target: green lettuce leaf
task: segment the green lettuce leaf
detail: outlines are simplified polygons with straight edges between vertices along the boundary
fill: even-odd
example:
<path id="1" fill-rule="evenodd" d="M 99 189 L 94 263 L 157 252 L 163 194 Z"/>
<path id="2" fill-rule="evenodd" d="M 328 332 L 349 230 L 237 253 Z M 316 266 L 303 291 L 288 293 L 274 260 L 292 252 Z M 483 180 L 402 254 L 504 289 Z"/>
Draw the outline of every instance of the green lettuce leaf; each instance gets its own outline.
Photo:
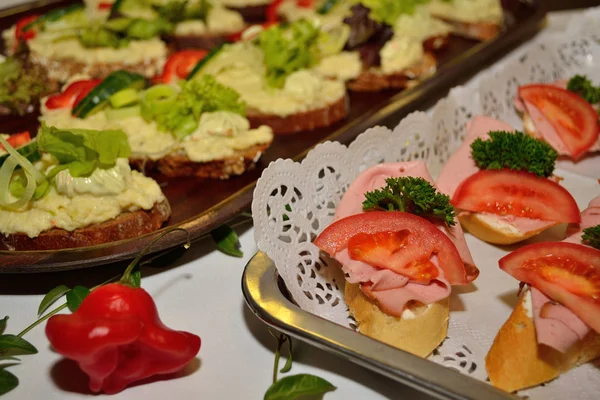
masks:
<path id="1" fill-rule="evenodd" d="M 425 4 L 429 2 L 429 0 L 381 0 L 360 0 L 356 3 L 360 3 L 371 10 L 369 17 L 375 21 L 385 23 L 392 26 L 395 24 L 400 15 L 405 14 L 413 14 L 417 6 L 421 4 Z"/>
<path id="2" fill-rule="evenodd" d="M 107 130 L 101 131 L 78 129 L 63 130 L 53 127 L 49 127 L 44 124 L 40 129 L 37 137 L 39 151 L 51 153 L 59 161 L 60 166 L 51 170 L 55 174 L 64 169 L 68 169 L 72 177 L 88 176 L 97 168 L 107 169 L 113 167 L 116 163 L 117 158 L 128 158 L 131 152 L 125 133 L 120 130 Z"/>
<path id="3" fill-rule="evenodd" d="M 278 26 L 272 27 L 261 32 L 258 38 L 258 43 L 264 55 L 264 61 L 266 68 L 266 77 L 268 85 L 274 87 L 282 87 L 288 75 L 296 71 L 313 66 L 317 61 L 318 56 L 317 43 L 319 36 L 319 31 L 311 22 L 304 20 L 299 20 L 286 27 Z"/>

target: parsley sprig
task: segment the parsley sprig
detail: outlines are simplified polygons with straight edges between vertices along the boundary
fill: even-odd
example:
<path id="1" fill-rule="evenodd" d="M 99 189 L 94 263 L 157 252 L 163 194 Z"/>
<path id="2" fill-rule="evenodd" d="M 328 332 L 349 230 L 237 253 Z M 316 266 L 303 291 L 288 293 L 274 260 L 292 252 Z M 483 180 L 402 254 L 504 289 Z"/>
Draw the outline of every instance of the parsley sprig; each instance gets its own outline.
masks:
<path id="1" fill-rule="evenodd" d="M 600 249 L 600 225 L 595 225 L 597 226 L 590 227 L 583 230 L 582 241 L 583 242 L 597 249 Z"/>
<path id="2" fill-rule="evenodd" d="M 477 139 L 471 144 L 472 156 L 477 166 L 482 169 L 497 170 L 505 168 L 512 170 L 529 172 L 541 177 L 547 177 L 552 174 L 558 154 L 549 144 L 544 141 L 532 137 L 521 132 L 489 131 L 490 140 Z"/>
<path id="3" fill-rule="evenodd" d="M 396 178 L 387 178 L 385 187 L 366 193 L 363 208 L 364 211 L 382 210 L 387 211 L 400 211 L 412 213 L 420 216 L 440 219 L 450 226 L 456 225 L 455 218 L 456 216 L 454 208 L 450 203 L 449 197 L 436 191 L 436 189 L 426 180 L 422 178 L 412 177 L 400 177 Z"/>
<path id="4" fill-rule="evenodd" d="M 584 75 L 576 75 L 570 79 L 567 85 L 568 90 L 577 94 L 584 98 L 587 102 L 591 104 L 595 104 L 600 103 L 600 87 L 594 86 L 592 82 Z"/>

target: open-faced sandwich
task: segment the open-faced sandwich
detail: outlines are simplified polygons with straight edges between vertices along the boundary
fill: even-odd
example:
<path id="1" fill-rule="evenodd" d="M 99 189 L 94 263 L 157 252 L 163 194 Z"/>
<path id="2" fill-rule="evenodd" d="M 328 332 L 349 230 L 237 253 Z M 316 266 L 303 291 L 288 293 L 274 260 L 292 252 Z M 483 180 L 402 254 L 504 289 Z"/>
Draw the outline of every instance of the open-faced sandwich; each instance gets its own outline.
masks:
<path id="1" fill-rule="evenodd" d="M 14 47 L 16 43 L 25 42 L 29 51 L 29 58 L 31 63 L 40 65 L 46 68 L 49 78 L 62 83 L 77 74 L 84 74 L 94 78 L 103 78 L 113 71 L 123 69 L 139 73 L 149 78 L 160 72 L 167 55 L 167 46 L 160 40 L 160 35 L 170 31 L 173 25 L 161 18 L 145 19 L 140 17 L 130 18 L 121 18 L 105 22 L 90 19 L 82 6 L 78 4 L 61 9 L 57 9 L 41 16 L 32 16 L 22 19 L 12 28 L 5 32 L 5 39 L 12 39 L 10 46 Z"/>
<path id="2" fill-rule="evenodd" d="M 437 181 L 440 191 L 450 196 L 453 204 L 458 210 L 458 218 L 465 229 L 482 240 L 496 244 L 510 244 L 519 242 L 536 235 L 548 228 L 561 223 L 580 223 L 579 210 L 575 201 L 569 192 L 550 178 L 558 155 L 546 142 L 531 137 L 521 132 L 516 132 L 507 124 L 487 117 L 477 116 L 467 125 L 467 134 L 465 140 L 445 165 Z"/>
<path id="3" fill-rule="evenodd" d="M 500 268 L 521 282 L 521 290 L 525 284 L 528 289 L 522 290 L 519 301 L 509 318 L 500 329 L 486 358 L 486 368 L 492 384 L 506 391 L 511 392 L 539 385 L 557 378 L 561 373 L 600 357 L 600 305 L 598 297 L 598 286 L 600 279 L 600 197 L 596 197 L 581 214 L 581 224 L 567 230 L 568 237 L 561 242 L 547 242 L 528 245 L 509 254 L 499 260 Z"/>
<path id="4" fill-rule="evenodd" d="M 504 13 L 501 0 L 429 0 L 427 4 L 428 11 L 435 17 L 440 19 L 449 24 L 452 28 L 452 32 L 457 35 L 484 41 L 492 39 L 500 32 L 504 22 Z"/>
<path id="5" fill-rule="evenodd" d="M 345 299 L 361 333 L 422 357 L 428 356 L 446 337 L 449 315 L 449 297 L 452 285 L 466 285 L 475 279 L 479 272 L 473 262 L 460 225 L 456 224 L 454 211 L 448 197 L 437 192 L 423 161 L 410 162 L 382 164 L 367 169 L 351 184 L 338 205 L 334 220 L 314 241 L 315 245 L 339 262 L 346 276 Z"/>
<path id="6" fill-rule="evenodd" d="M 158 84 L 145 89 L 145 81 L 142 76 L 124 71 L 116 71 L 103 80 L 77 80 L 66 85 L 62 92 L 43 99 L 41 120 L 47 125 L 64 129 L 76 128 L 97 129 L 120 129 L 125 133 L 131 148 L 130 163 L 145 171 L 157 170 L 168 177 L 191 176 L 222 179 L 241 174 L 256 163 L 273 139 L 272 131 L 267 125 L 251 129 L 249 122 L 244 116 L 245 105 L 234 90 L 219 84 L 211 75 L 204 75 L 199 80 L 181 81 L 177 84 Z"/>
<path id="7" fill-rule="evenodd" d="M 255 24 L 264 22 L 267 19 L 269 7 L 274 3 L 278 3 L 282 0 L 218 0 L 220 4 L 239 13 L 246 22 Z"/>
<path id="8" fill-rule="evenodd" d="M 0 162 L 0 250 L 34 250 L 61 249 L 95 245 L 135 237 L 157 230 L 170 217 L 170 206 L 157 183 L 138 172 L 130 169 L 128 161 L 130 150 L 125 133 L 117 130 L 82 130 L 78 129 L 62 130 L 43 125 L 35 139 L 31 141 L 28 132 L 7 136 L 0 136 L 1 149 Z"/>
<path id="9" fill-rule="evenodd" d="M 445 46 L 451 29 L 449 25 L 431 16 L 425 5 L 418 2 L 393 2 L 377 0 L 366 0 L 358 1 L 342 0 L 335 2 L 327 1 L 314 3 L 312 8 L 306 7 L 293 0 L 282 3 L 279 10 L 285 20 L 307 19 L 318 25 L 326 32 L 336 32 L 337 40 L 342 40 L 347 51 L 339 55 L 339 62 L 335 63 L 330 60 L 323 64 L 322 69 L 331 76 L 339 77 L 336 71 L 341 70 L 341 65 L 347 64 L 351 55 L 360 59 L 361 69 L 355 74 L 346 79 L 350 89 L 360 91 L 374 91 L 390 88 L 406 88 L 429 76 L 435 72 L 437 63 L 434 51 Z"/>
<path id="10" fill-rule="evenodd" d="M 41 97 L 56 90 L 58 86 L 48 81 L 45 69 L 37 65 L 29 63 L 25 53 L 17 53 L 7 57 L 0 56 L 0 77 L 2 77 L 0 83 L 0 116 L 9 115 L 24 115 L 33 111 L 37 106 Z"/>
<path id="11" fill-rule="evenodd" d="M 264 125 L 270 126 L 275 133 L 291 133 L 309 130 L 330 125 L 345 117 L 349 108 L 344 81 L 325 78 L 315 67 L 325 56 L 319 44 L 322 32 L 310 22 L 304 20 L 295 22 L 286 27 L 274 26 L 262 31 L 252 39 L 224 45 L 214 50 L 201 61 L 191 73 L 189 79 L 193 80 L 200 79 L 207 74 L 213 75 L 217 81 L 237 91 L 243 101 L 247 104 L 246 115 L 252 127 Z"/>
<path id="12" fill-rule="evenodd" d="M 522 115 L 525 132 L 546 141 L 561 155 L 577 160 L 590 153 L 600 151 L 600 127 L 598 119 L 598 109 L 600 101 L 600 88 L 595 86 L 584 76 L 576 75 L 568 81 L 559 81 L 549 84 L 532 84 L 519 87 L 515 104 L 517 111 Z"/>

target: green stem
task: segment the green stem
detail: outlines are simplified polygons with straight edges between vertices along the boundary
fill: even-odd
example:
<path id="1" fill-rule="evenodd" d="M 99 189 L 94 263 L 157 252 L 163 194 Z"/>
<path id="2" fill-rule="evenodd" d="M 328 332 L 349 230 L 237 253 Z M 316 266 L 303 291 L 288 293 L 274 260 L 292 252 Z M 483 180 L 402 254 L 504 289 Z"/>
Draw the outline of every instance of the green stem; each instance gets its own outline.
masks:
<path id="1" fill-rule="evenodd" d="M 56 308 L 47 314 L 37 320 L 22 331 L 16 336 L 20 338 L 30 331 L 38 325 L 51 317 L 67 307 L 67 303 L 64 304 Z"/>
<path id="2" fill-rule="evenodd" d="M 187 240 L 184 246 L 185 248 L 189 248 L 190 244 L 190 235 L 188 231 L 182 228 L 174 228 L 166 230 L 157 237 L 141 251 L 135 259 L 130 263 L 121 277 L 120 282 L 124 284 L 130 285 L 129 281 L 132 273 L 134 269 L 142 258 L 147 254 L 153 245 L 165 236 L 175 231 L 181 231 L 187 233 Z"/>

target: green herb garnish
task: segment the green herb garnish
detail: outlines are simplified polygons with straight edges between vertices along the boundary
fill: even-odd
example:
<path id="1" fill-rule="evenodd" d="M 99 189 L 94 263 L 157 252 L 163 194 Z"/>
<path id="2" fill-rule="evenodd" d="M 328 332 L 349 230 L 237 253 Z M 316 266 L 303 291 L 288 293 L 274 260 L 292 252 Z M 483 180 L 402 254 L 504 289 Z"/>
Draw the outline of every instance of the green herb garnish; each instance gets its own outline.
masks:
<path id="1" fill-rule="evenodd" d="M 286 27 L 280 26 L 274 26 L 261 32 L 258 38 L 258 43 L 264 55 L 264 61 L 266 68 L 266 78 L 269 86 L 280 88 L 284 85 L 286 78 L 292 73 L 299 70 L 310 67 L 317 62 L 318 51 L 316 46 L 319 35 L 319 30 L 310 22 L 306 20 L 299 20 Z"/>
<path id="2" fill-rule="evenodd" d="M 399 177 L 397 178 L 387 178 L 385 187 L 365 194 L 366 199 L 363 203 L 363 211 L 370 211 L 378 210 L 389 211 L 399 211 L 412 213 L 419 216 L 440 219 L 450 226 L 455 225 L 455 220 L 456 214 L 448 196 L 440 193 L 426 180 L 422 178 L 412 177 Z"/>
<path id="3" fill-rule="evenodd" d="M 583 230 L 582 241 L 583 242 L 597 249 L 600 249 L 600 225 L 595 225 L 597 226 L 590 227 Z"/>
<path id="4" fill-rule="evenodd" d="M 557 157 L 557 153 L 549 144 L 542 140 L 531 137 L 521 132 L 515 132 L 493 131 L 489 133 L 490 139 L 487 140 L 477 139 L 471 144 L 472 156 L 478 167 L 482 169 L 497 170 L 505 168 L 512 170 L 529 172 L 541 177 L 547 177 L 552 174 Z"/>
<path id="5" fill-rule="evenodd" d="M 46 73 L 42 67 L 36 64 L 26 65 L 26 62 L 19 59 L 14 56 L 10 56 L 4 62 L 0 63 L 0 102 L 0 106 L 8 109 L 11 113 L 15 113 L 19 115 L 24 115 L 32 109 L 31 105 L 39 99 L 43 95 L 49 91 L 46 84 L 47 78 Z"/>
<path id="6" fill-rule="evenodd" d="M 199 0 L 189 4 L 189 0 L 172 0 L 166 4 L 155 8 L 160 16 L 164 19 L 172 23 L 178 23 L 187 20 L 200 20 L 206 22 L 209 13 L 213 6 L 208 0 Z"/>
<path id="7" fill-rule="evenodd" d="M 584 98 L 588 103 L 592 104 L 596 104 L 600 102 L 600 87 L 594 86 L 592 82 L 586 76 L 576 75 L 570 79 L 567 85 L 568 90 L 577 94 Z"/>
<path id="8" fill-rule="evenodd" d="M 415 11 L 418 5 L 429 3 L 429 0 L 369 0 L 361 0 L 357 2 L 360 3 L 364 6 L 370 9 L 369 18 L 375 21 L 385 23 L 393 27 L 401 14 L 407 14 L 412 15 Z"/>

